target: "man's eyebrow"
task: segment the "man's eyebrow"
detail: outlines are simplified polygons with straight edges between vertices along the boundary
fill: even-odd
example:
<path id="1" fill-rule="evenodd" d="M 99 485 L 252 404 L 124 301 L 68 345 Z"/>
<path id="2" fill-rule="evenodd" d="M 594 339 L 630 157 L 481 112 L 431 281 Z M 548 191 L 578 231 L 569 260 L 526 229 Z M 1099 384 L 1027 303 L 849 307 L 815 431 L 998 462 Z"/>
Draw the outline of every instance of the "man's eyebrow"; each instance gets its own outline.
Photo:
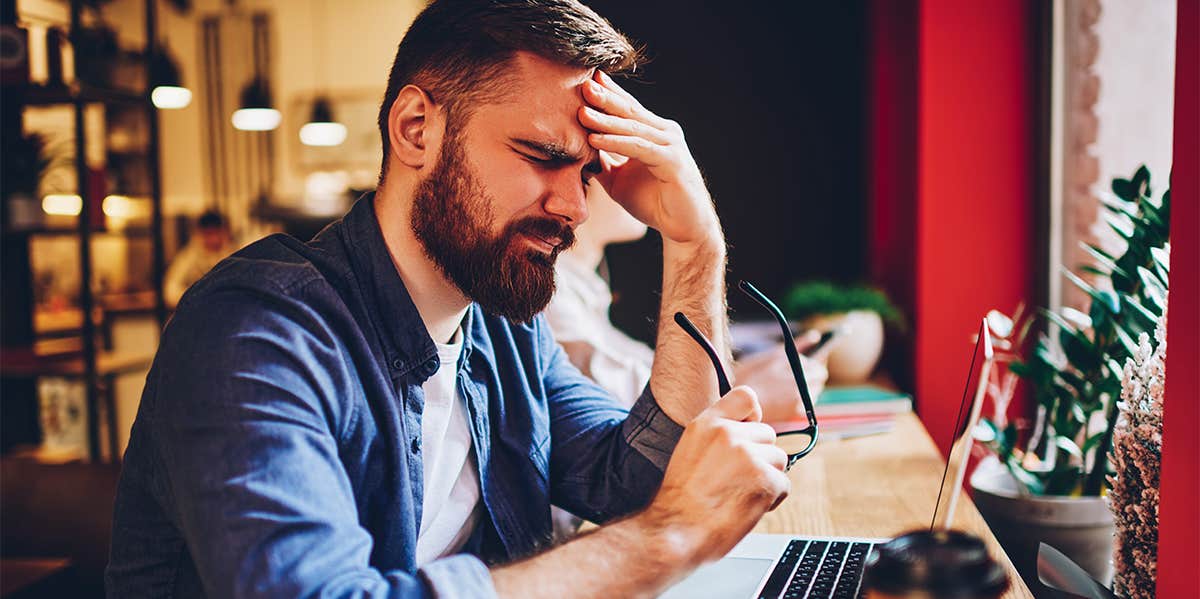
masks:
<path id="1" fill-rule="evenodd" d="M 513 142 L 546 157 L 550 161 L 562 163 L 574 163 L 581 162 L 589 157 L 585 154 L 581 154 L 567 150 L 564 145 L 553 142 L 541 142 L 517 138 L 512 138 Z"/>

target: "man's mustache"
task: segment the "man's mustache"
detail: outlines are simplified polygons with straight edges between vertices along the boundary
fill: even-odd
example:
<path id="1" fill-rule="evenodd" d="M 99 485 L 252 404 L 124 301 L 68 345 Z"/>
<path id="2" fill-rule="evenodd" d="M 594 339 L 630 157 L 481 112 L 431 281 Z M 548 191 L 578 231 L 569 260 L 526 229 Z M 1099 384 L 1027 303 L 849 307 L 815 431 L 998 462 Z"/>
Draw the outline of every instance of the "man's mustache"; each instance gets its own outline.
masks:
<path id="1" fill-rule="evenodd" d="M 556 246 L 554 253 L 557 254 L 572 247 L 576 240 L 573 228 L 555 219 L 536 217 L 527 217 L 510 225 L 510 236 L 520 233 L 540 238 Z"/>

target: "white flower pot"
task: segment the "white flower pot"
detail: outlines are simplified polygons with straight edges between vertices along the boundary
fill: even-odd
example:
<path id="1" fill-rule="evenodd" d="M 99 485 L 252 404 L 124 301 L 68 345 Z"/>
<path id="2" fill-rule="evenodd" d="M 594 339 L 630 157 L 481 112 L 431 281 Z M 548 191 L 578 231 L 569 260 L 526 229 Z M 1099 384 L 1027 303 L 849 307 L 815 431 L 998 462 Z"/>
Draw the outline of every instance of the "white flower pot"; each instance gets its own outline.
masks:
<path id="1" fill-rule="evenodd" d="M 1106 585 L 1111 583 L 1115 527 L 1112 515 L 1103 497 L 1020 496 L 1016 482 L 1004 466 L 992 455 L 981 461 L 971 478 L 974 502 L 1012 562 L 1031 589 L 1043 588 L 1037 577 L 1037 557 L 1039 542 L 1046 542 L 1069 557 L 1096 579 Z"/>
<path id="2" fill-rule="evenodd" d="M 876 311 L 856 310 L 847 313 L 817 316 L 804 320 L 805 329 L 814 328 L 824 331 L 845 326 L 844 334 L 840 335 L 830 342 L 828 361 L 829 383 L 834 384 L 860 383 L 869 379 L 877 364 L 883 350 L 884 328 L 882 320 Z"/>

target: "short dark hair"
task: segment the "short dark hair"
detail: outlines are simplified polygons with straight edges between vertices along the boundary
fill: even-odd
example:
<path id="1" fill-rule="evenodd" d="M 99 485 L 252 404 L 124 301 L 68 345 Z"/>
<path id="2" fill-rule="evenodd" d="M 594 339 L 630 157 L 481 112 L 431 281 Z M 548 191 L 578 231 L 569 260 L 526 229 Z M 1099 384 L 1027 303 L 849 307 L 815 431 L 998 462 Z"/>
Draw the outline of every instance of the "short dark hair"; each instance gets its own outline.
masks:
<path id="1" fill-rule="evenodd" d="M 378 117 L 383 152 L 380 181 L 385 177 L 390 149 L 388 126 L 389 112 L 401 89 L 408 84 L 418 85 L 447 111 L 447 129 L 460 126 L 470 118 L 473 105 L 500 99 L 502 86 L 493 83 L 505 73 L 505 67 L 516 51 L 527 51 L 562 64 L 584 68 L 598 68 L 610 73 L 633 72 L 642 61 L 642 52 L 606 20 L 577 0 L 434 0 L 413 22 L 398 47 Z"/>
<path id="2" fill-rule="evenodd" d="M 218 212 L 214 210 L 209 210 L 199 216 L 197 222 L 197 227 L 203 229 L 224 228 L 226 223 L 225 218 Z"/>

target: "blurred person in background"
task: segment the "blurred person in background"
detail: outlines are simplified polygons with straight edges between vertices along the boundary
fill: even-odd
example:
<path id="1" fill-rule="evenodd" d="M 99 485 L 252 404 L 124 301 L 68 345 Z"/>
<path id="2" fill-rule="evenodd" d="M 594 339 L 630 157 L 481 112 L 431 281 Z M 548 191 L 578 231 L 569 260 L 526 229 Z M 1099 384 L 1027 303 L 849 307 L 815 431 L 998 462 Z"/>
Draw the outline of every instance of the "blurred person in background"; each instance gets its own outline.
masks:
<path id="1" fill-rule="evenodd" d="M 164 297 L 168 306 L 176 306 L 188 288 L 206 274 L 219 262 L 233 253 L 236 249 L 227 221 L 219 212 L 210 210 L 203 213 L 197 220 L 196 229 L 186 246 L 175 255 L 164 276 Z"/>

